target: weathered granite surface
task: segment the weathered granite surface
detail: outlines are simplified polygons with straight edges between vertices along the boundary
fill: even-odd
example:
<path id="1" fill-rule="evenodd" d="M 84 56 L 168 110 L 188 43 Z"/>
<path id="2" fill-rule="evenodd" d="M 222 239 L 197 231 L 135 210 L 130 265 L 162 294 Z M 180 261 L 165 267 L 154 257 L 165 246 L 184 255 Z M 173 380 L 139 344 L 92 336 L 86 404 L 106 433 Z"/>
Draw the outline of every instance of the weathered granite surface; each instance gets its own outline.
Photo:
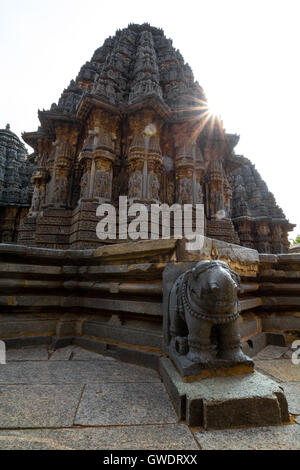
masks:
<path id="1" fill-rule="evenodd" d="M 239 429 L 204 432 L 196 432 L 195 436 L 199 443 L 202 450 L 288 450 L 300 450 L 300 426 L 296 425 L 289 425 L 287 426 L 283 426 L 261 427 L 249 429 Z"/>
<path id="2" fill-rule="evenodd" d="M 260 352 L 254 357 L 254 360 L 267 360 L 278 359 L 284 356 L 287 351 L 288 351 L 288 347 L 282 347 L 273 345 L 269 345 Z"/>
<path id="3" fill-rule="evenodd" d="M 260 360 L 256 361 L 256 365 L 257 369 L 283 382 L 295 382 L 300 381 L 300 369 L 299 365 L 293 364 L 291 360 L 285 359 L 277 359 L 272 361 L 266 360 Z"/>
<path id="4" fill-rule="evenodd" d="M 282 383 L 281 386 L 283 387 L 286 398 L 287 398 L 289 410 L 290 413 L 296 415 L 300 415 L 300 382 L 295 382 L 297 383 Z"/>
<path id="5" fill-rule="evenodd" d="M 288 408 L 282 389 L 273 381 L 258 372 L 240 376 L 208 378 L 188 383 L 183 381 L 170 360 L 163 357 L 160 361 L 160 372 L 180 419 L 185 419 L 190 426 L 201 426 L 207 429 L 223 428 L 245 426 L 274 425 L 289 421 Z"/>
<path id="6" fill-rule="evenodd" d="M 49 353 L 47 348 L 45 347 L 39 347 L 41 348 L 36 347 L 36 348 L 11 349 L 8 349 L 6 355 L 6 359 L 8 362 L 25 361 L 47 361 L 49 357 Z"/>
<path id="7" fill-rule="evenodd" d="M 164 386 L 160 383 L 128 384 L 120 384 L 86 385 L 76 417 L 75 424 L 82 426 L 111 426 L 147 424 L 177 423 L 178 419 Z"/>
<path id="8" fill-rule="evenodd" d="M 59 427 L 71 427 L 74 423 L 74 418 L 83 387 L 83 384 L 61 385 L 25 385 L 0 385 L 0 428 L 36 428 Z"/>
<path id="9" fill-rule="evenodd" d="M 129 426 L 106 428 L 59 429 L 55 430 L 30 430 L 0 431 L 0 450 L 108 450 L 106 449 L 116 450 L 200 450 L 187 426 L 180 424 L 168 424 L 166 425 L 142 426 Z"/>
<path id="10" fill-rule="evenodd" d="M 198 427 L 190 428 L 183 424 L 175 424 L 177 418 L 160 378 L 149 369 L 127 366 L 119 361 L 109 360 L 98 355 L 98 359 L 77 361 L 72 359 L 71 353 L 75 350 L 79 357 L 86 358 L 85 351 L 73 345 L 60 350 L 56 360 L 50 361 L 55 354 L 48 346 L 49 360 L 42 359 L 44 355 L 39 356 L 40 348 L 31 351 L 31 357 L 42 357 L 40 361 L 32 361 L 27 352 L 26 360 L 7 363 L 1 366 L 1 374 L 6 376 L 7 382 L 0 384 L 1 399 L 0 408 L 0 449 L 20 449 L 95 450 L 101 449 L 122 450 L 189 450 L 196 451 L 200 449 L 299 449 L 299 417 L 291 417 L 294 424 L 290 425 L 216 431 L 204 431 Z M 101 375 L 101 381 L 90 382 L 90 372 L 95 373 L 95 362 L 98 368 L 109 362 L 110 374 Z M 297 405 L 298 395 L 297 383 L 283 383 L 282 387 L 288 387 L 289 402 Z M 6 367 L 10 371 L 12 366 L 18 368 L 23 365 L 23 371 L 18 373 L 23 383 L 11 384 L 12 373 L 5 374 Z M 63 385 L 61 374 L 55 372 L 57 368 L 62 368 L 62 373 L 66 372 L 65 364 L 71 364 L 72 368 L 68 372 L 67 380 L 72 377 L 72 383 Z M 212 398 L 219 400 L 223 390 L 219 388 L 212 390 Z M 128 421 L 128 416 L 139 425 L 119 425 L 114 423 Z M 47 374 L 41 373 L 39 365 L 51 364 Z M 33 376 L 33 383 L 24 384 L 24 379 Z M 74 424 L 78 417 L 80 421 L 84 418 L 86 425 Z M 232 390 L 225 391 L 225 398 L 232 396 Z M 110 383 L 116 375 L 120 375 L 118 382 Z M 163 420 L 161 424 L 153 424 L 157 419 Z M 82 367 L 88 369 L 89 373 L 83 374 Z M 95 418 L 103 423 L 103 425 L 95 424 Z M 51 378 L 52 384 L 42 383 Z M 41 383 L 36 382 L 40 373 Z M 22 355 L 14 352 L 16 358 Z M 110 395 L 114 401 L 112 407 Z M 84 413 L 78 416 L 78 410 Z M 104 395 L 104 403 L 100 396 Z M 170 425 L 170 419 L 175 420 Z M 66 356 L 68 360 L 62 361 Z"/>
<path id="11" fill-rule="evenodd" d="M 68 360 L 77 361 L 93 361 L 97 360 L 104 361 L 115 361 L 114 357 L 105 356 L 101 355 L 96 352 L 90 351 L 79 347 L 75 345 L 71 345 L 69 346 L 60 348 L 53 351 L 50 351 L 50 355 L 49 360 L 52 361 L 70 361 Z"/>
<path id="12" fill-rule="evenodd" d="M 158 375 L 155 371 L 128 364 L 123 364 L 117 363 L 115 367 L 112 367 L 112 361 L 102 360 L 88 361 L 90 362 L 82 361 L 54 362 L 55 361 L 9 362 L 1 369 L 0 380 L 0 384 L 65 384 L 88 383 L 103 383 L 108 381 L 114 383 L 122 383 L 125 379 L 129 382 L 160 382 Z"/>

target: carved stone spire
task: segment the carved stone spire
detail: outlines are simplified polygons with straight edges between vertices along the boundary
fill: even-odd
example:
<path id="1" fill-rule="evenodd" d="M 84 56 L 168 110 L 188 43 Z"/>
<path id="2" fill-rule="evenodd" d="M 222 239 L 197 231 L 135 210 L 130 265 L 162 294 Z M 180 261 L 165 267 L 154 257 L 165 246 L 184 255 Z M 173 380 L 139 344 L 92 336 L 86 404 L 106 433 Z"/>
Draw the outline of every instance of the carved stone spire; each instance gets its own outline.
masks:
<path id="1" fill-rule="evenodd" d="M 105 40 L 104 45 L 96 50 L 91 60 L 83 65 L 77 77 L 63 93 L 58 104 L 58 109 L 71 114 L 75 112 L 83 93 L 87 92 L 113 105 L 126 104 L 133 104 L 151 96 L 156 96 L 166 105 L 172 109 L 177 110 L 186 106 L 193 97 L 202 100 L 206 100 L 202 89 L 194 79 L 192 71 L 189 65 L 185 63 L 179 51 L 174 48 L 171 40 L 166 38 L 162 30 L 146 24 L 140 25 L 130 24 L 127 28 L 117 31 L 116 35 Z M 57 110 L 57 105 L 54 104 L 52 110 Z"/>
<path id="2" fill-rule="evenodd" d="M 292 228 L 257 172 L 234 155 L 234 148 L 238 142 L 238 136 L 226 133 L 220 120 L 210 119 L 205 95 L 179 51 L 174 48 L 171 40 L 166 38 L 162 30 L 145 23 L 141 25 L 132 24 L 105 40 L 103 44 L 81 68 L 76 78 L 63 92 L 57 104 L 53 104 L 50 111 L 39 111 L 41 126 L 37 132 L 22 135 L 29 145 L 33 146 L 41 163 L 34 177 L 35 189 L 31 211 L 36 221 L 36 232 L 33 234 L 33 216 L 28 223 L 31 233 L 26 229 L 21 235 L 24 240 L 35 239 L 38 246 L 83 248 L 96 247 L 101 242 L 97 239 L 95 227 L 95 210 L 99 203 L 117 203 L 119 196 L 127 196 L 130 202 L 155 203 L 205 204 L 206 235 L 232 243 L 239 243 L 266 251 L 287 251 L 287 232 Z M 64 224 L 52 226 L 53 213 L 58 214 Z M 52 233 L 46 234 L 49 225 Z"/>

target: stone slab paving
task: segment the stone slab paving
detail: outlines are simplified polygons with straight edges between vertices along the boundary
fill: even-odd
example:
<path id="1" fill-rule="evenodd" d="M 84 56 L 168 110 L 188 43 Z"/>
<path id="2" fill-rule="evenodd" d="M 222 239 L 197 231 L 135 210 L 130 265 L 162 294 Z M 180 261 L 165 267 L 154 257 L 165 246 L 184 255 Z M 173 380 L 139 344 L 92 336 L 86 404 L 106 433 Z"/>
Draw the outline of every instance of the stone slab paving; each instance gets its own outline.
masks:
<path id="1" fill-rule="evenodd" d="M 27 362 L 10 362 L 1 368 L 0 380 L 0 384 L 67 384 L 78 383 L 85 384 L 89 383 L 120 382 L 159 382 L 161 381 L 157 373 L 153 370 L 129 364 L 105 360 L 85 361 L 80 362 L 74 361 L 60 362 L 51 361 L 39 362 L 35 361 Z"/>
<path id="2" fill-rule="evenodd" d="M 149 426 L 133 426 L 123 427 L 71 429 L 41 430 L 34 430 L 0 431 L 0 450 L 98 450 L 199 450 L 199 447 L 188 427 L 182 424 L 170 424 L 172 425 Z"/>
<path id="3" fill-rule="evenodd" d="M 26 385 L 0 386 L 0 428 L 21 428 L 52 427 L 69 427 L 73 425 L 75 415 L 81 395 L 83 385 L 71 384 L 73 385 Z"/>
<path id="4" fill-rule="evenodd" d="M 7 362 L 24 361 L 47 361 L 49 356 L 49 355 L 48 351 L 46 347 L 42 347 L 40 348 L 35 348 L 13 349 L 8 349 L 6 353 L 6 360 Z"/>
<path id="5" fill-rule="evenodd" d="M 49 360 L 52 361 L 69 361 L 71 358 L 75 348 L 77 348 L 75 346 L 71 345 L 66 347 L 58 349 L 54 351 L 50 351 L 50 355 Z"/>
<path id="6" fill-rule="evenodd" d="M 288 347 L 283 347 L 272 345 L 268 345 L 254 357 L 254 361 L 259 360 L 268 360 L 279 359 L 279 358 L 284 356 L 284 354 L 288 352 Z"/>
<path id="7" fill-rule="evenodd" d="M 295 382 L 300 381 L 300 365 L 296 365 L 292 363 L 290 359 L 276 359 L 271 361 L 269 360 L 263 360 L 265 361 L 259 360 L 255 361 L 255 365 L 257 369 L 283 382 Z"/>
<path id="8" fill-rule="evenodd" d="M 217 431 L 196 432 L 195 436 L 202 450 L 289 450 L 300 450 L 300 427 L 297 423 L 296 425 L 277 426 L 243 429 L 236 429 Z"/>
<path id="9" fill-rule="evenodd" d="M 83 394 L 76 417 L 75 424 L 80 425 L 99 426 L 122 425 L 150 424 L 173 423 L 177 423 L 178 419 L 173 407 L 170 402 L 168 395 L 163 384 L 159 383 L 137 384 L 128 384 L 121 384 L 87 385 Z"/>
<path id="10" fill-rule="evenodd" d="M 184 424 L 179 423 L 170 400 L 157 372 L 153 370 L 125 363 L 87 351 L 74 345 L 52 352 L 45 347 L 29 348 L 18 350 L 8 350 L 7 364 L 1 366 L 0 383 L 0 449 L 53 449 L 174 450 L 225 449 L 300 449 L 300 366 L 293 365 L 289 359 L 285 359 L 277 348 L 268 349 L 256 361 L 256 367 L 266 374 L 275 378 L 285 390 L 294 424 L 289 425 L 247 429 L 233 429 L 221 431 L 204 431 L 197 429 L 190 429 Z"/>
<path id="11" fill-rule="evenodd" d="M 103 356 L 95 352 L 85 350 L 79 347 L 75 347 L 72 353 L 71 360 L 74 361 L 84 361 L 97 360 L 101 360 L 116 361 L 116 359 L 112 357 L 108 356 Z"/>
<path id="12" fill-rule="evenodd" d="M 92 351 L 85 350 L 75 345 L 71 345 L 66 347 L 59 349 L 50 353 L 49 361 L 70 361 L 68 360 L 77 361 L 84 361 L 97 360 L 106 361 L 104 360 L 116 361 L 116 359 L 108 356 L 104 356 Z"/>
<path id="13" fill-rule="evenodd" d="M 296 383 L 285 383 L 281 384 L 284 390 L 288 403 L 289 412 L 294 415 L 300 415 L 300 382 Z"/>

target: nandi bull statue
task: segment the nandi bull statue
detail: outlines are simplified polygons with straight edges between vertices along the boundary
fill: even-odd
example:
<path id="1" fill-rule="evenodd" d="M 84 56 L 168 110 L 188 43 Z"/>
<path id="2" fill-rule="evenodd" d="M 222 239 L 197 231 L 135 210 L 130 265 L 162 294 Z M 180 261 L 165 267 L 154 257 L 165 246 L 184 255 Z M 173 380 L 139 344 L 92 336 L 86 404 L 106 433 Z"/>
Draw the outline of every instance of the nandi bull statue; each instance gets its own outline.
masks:
<path id="1" fill-rule="evenodd" d="M 231 270 L 225 262 L 219 261 L 200 261 L 197 265 L 179 276 L 171 289 L 169 301 L 169 316 L 170 356 L 184 366 L 192 363 L 210 367 L 224 366 L 233 366 L 243 364 L 251 366 L 253 362 L 242 351 L 240 345 L 240 337 L 238 327 L 238 319 L 240 311 L 239 301 L 237 296 L 240 285 L 240 278 L 238 274 Z"/>

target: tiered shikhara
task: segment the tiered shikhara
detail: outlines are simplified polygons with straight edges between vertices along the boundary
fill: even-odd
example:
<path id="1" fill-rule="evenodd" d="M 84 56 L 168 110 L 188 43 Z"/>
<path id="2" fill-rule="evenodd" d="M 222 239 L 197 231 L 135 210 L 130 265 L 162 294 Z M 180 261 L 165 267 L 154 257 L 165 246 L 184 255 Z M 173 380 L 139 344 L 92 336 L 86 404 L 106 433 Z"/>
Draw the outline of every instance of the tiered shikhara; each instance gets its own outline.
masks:
<path id="1" fill-rule="evenodd" d="M 0 242 L 7 243 L 11 243 L 16 235 L 20 219 L 25 216 L 28 211 L 28 207 L 31 203 L 32 191 L 32 187 L 30 180 L 35 167 L 34 160 L 34 156 L 28 158 L 24 144 L 20 140 L 10 129 L 10 125 L 7 124 L 5 129 L 0 129 Z"/>
<path id="2" fill-rule="evenodd" d="M 119 195 L 127 195 L 130 200 L 150 204 L 154 202 L 175 203 L 205 203 L 206 234 L 211 237 L 271 252 L 282 252 L 288 248 L 287 233 L 291 226 L 268 191 L 262 192 L 263 181 L 252 174 L 254 170 L 249 162 L 235 155 L 233 150 L 239 140 L 238 136 L 225 133 L 220 120 L 210 115 L 203 90 L 194 79 L 191 69 L 161 30 L 145 25 L 131 25 L 106 40 L 103 45 L 81 69 L 78 76 L 63 93 L 57 105 L 53 104 L 50 110 L 38 112 L 41 125 L 37 132 L 23 134 L 24 140 L 35 149 L 37 156 L 37 169 L 33 175 L 34 191 L 29 215 L 21 222 L 18 243 L 53 248 L 66 248 L 79 249 L 96 247 L 101 243 L 96 237 L 96 207 L 104 201 L 117 205 Z M 247 187 L 249 179 L 252 186 L 250 193 Z"/>

